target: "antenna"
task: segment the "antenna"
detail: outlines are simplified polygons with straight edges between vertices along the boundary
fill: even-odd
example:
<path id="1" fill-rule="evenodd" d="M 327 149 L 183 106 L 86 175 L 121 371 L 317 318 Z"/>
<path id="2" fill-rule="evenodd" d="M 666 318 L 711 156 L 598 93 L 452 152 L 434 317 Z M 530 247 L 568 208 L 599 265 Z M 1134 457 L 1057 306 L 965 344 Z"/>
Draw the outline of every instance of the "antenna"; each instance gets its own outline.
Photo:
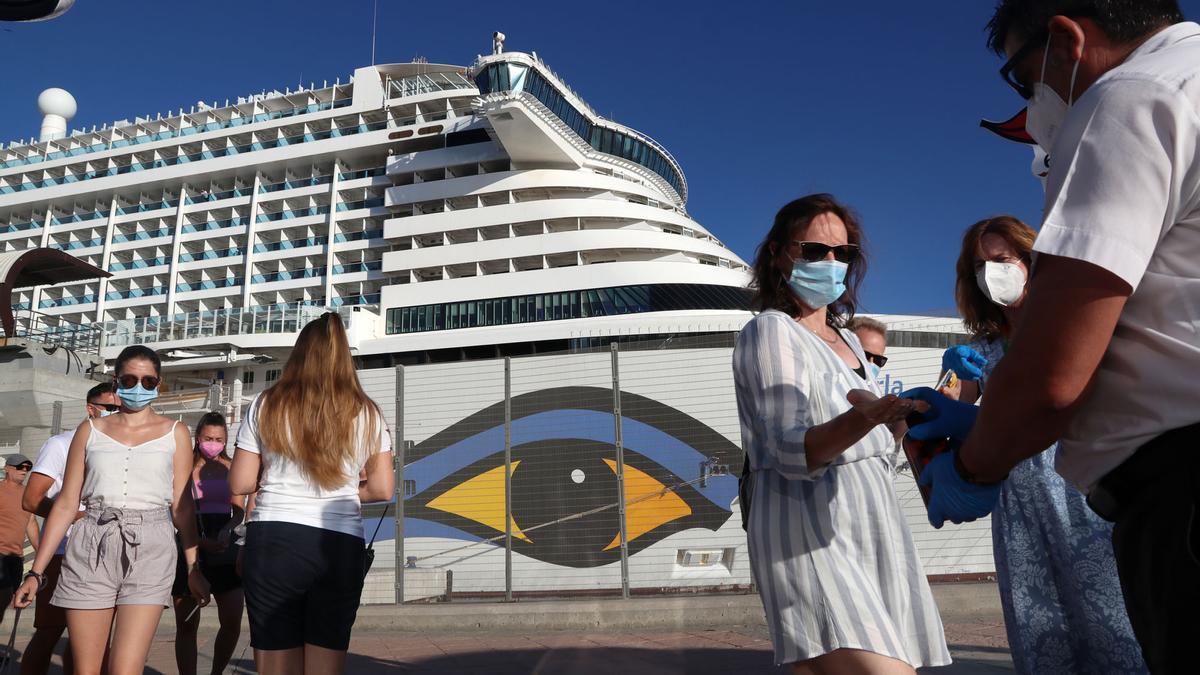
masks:
<path id="1" fill-rule="evenodd" d="M 378 0 L 374 0 L 373 7 L 372 40 L 371 38 L 371 66 L 375 65 L 376 41 L 377 16 L 378 14 Z"/>

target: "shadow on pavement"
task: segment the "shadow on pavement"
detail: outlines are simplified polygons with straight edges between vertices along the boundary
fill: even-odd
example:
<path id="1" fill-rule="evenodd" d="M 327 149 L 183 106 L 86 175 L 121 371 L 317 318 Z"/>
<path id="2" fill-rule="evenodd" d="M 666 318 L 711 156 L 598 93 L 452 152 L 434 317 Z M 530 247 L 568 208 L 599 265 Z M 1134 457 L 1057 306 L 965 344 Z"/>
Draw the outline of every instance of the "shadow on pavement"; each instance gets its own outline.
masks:
<path id="1" fill-rule="evenodd" d="M 377 673 L 452 673 L 468 675 L 510 675 L 570 673 L 574 675 L 711 674 L 775 674 L 789 672 L 771 665 L 769 654 L 735 649 L 686 649 L 674 650 L 613 647 L 596 647 L 534 650 L 497 650 L 466 652 L 400 661 L 392 660 L 385 661 L 353 654 L 348 657 L 346 672 L 365 675 Z"/>

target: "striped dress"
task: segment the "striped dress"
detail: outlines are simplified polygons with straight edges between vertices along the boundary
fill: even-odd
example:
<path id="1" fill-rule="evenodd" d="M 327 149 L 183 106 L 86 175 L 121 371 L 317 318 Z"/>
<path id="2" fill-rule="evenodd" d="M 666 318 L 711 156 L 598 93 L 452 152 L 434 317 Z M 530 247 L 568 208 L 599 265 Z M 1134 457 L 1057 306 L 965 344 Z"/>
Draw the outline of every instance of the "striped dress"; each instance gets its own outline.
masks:
<path id="1" fill-rule="evenodd" d="M 754 485 L 747 533 L 752 573 L 762 599 L 778 665 L 806 660 L 843 648 L 864 650 L 895 658 L 915 667 L 949 665 L 950 661 L 941 621 L 893 486 L 892 462 L 896 444 L 887 428 L 880 425 L 826 467 L 809 472 L 805 452 L 805 431 L 850 409 L 845 395 L 854 388 L 881 394 L 876 382 L 865 382 L 818 337 L 782 312 L 766 311 L 749 322 L 738 337 L 733 363 L 743 448 L 748 454 Z M 857 338 L 847 331 L 840 332 L 863 364 L 866 360 Z"/>

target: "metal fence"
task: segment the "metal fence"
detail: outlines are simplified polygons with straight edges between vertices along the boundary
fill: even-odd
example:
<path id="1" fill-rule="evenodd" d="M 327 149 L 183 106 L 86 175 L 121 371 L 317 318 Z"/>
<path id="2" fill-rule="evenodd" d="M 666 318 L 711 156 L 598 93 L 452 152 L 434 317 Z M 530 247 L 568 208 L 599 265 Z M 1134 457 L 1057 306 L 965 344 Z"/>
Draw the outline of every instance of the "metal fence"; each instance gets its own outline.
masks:
<path id="1" fill-rule="evenodd" d="M 731 592 L 746 591 L 752 586 L 735 488 L 742 461 L 731 361 L 733 335 L 726 334 L 661 340 L 631 340 L 590 350 L 479 361 L 440 363 L 359 371 L 364 390 L 379 404 L 390 427 L 395 447 L 398 502 L 363 506 L 364 524 L 368 537 L 378 528 L 375 563 L 365 583 L 363 602 L 374 603 L 520 599 L 530 597 Z M 911 475 L 899 474 L 895 489 L 929 575 L 979 574 L 994 571 L 987 520 L 956 528 L 931 529 Z M 0 456 L 18 452 L 35 459 L 46 437 L 76 427 L 85 415 L 82 396 L 40 403 L 19 411 L 8 406 L 0 419 Z M 155 408 L 193 428 L 202 413 L 215 408 L 230 418 L 230 449 L 249 397 L 231 387 L 217 387 L 165 394 Z M 932 384 L 940 363 L 940 350 L 896 347 L 881 382 L 889 390 Z"/>

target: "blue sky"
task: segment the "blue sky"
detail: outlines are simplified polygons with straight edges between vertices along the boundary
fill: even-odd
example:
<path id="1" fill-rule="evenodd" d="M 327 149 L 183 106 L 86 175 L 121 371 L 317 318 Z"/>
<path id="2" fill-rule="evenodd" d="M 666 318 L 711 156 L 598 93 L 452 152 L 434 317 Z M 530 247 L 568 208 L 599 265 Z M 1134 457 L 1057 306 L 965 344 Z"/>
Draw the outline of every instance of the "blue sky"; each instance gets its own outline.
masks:
<path id="1" fill-rule="evenodd" d="M 1002 118 L 1022 104 L 995 74 L 1001 62 L 984 48 L 984 28 L 993 4 L 987 0 L 914 2 L 862 1 L 629 2 L 414 3 L 380 0 L 376 62 L 407 62 L 420 55 L 435 63 L 467 64 L 489 48 L 493 29 L 507 33 L 509 50 L 536 52 L 600 112 L 656 138 L 678 158 L 689 180 L 691 214 L 748 261 L 778 208 L 795 196 L 830 191 L 860 212 L 869 238 L 871 264 L 864 295 L 864 310 L 891 313 L 948 312 L 953 306 L 953 266 L 963 229 L 983 217 L 1010 212 L 1036 225 L 1041 211 L 1041 189 L 1029 172 L 1030 150 L 993 137 L 978 127 L 980 117 Z M 75 128 L 298 84 L 342 77 L 370 62 L 372 0 L 280 0 L 187 2 L 142 0 L 77 0 L 76 7 L 56 21 L 38 24 L 0 24 L 0 49 L 5 55 L 0 140 L 35 136 L 40 125 L 35 96 L 48 85 L 67 88 L 80 103 Z M 1200 0 L 1181 0 L 1189 19 L 1200 15 Z"/>

